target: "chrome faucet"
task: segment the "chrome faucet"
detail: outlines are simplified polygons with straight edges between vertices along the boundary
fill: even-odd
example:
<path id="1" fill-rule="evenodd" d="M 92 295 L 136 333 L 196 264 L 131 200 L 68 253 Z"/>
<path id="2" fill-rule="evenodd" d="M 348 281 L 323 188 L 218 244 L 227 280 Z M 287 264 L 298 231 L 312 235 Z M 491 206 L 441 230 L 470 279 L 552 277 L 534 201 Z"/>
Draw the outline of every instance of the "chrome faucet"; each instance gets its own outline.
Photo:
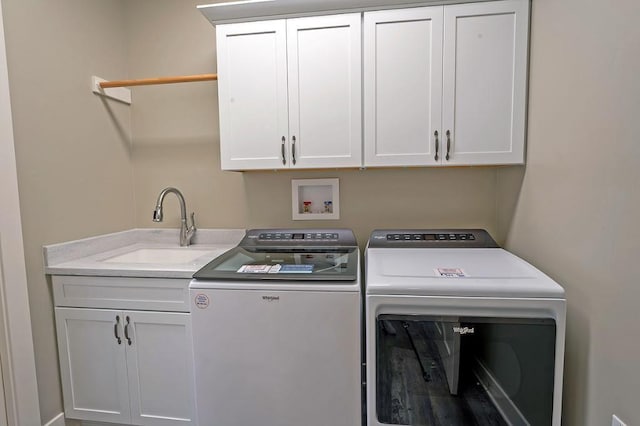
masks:
<path id="1" fill-rule="evenodd" d="M 163 213 L 162 206 L 165 196 L 169 193 L 174 193 L 177 197 L 180 203 L 181 217 L 180 240 L 180 246 L 189 246 L 192 238 L 196 231 L 194 213 L 191 213 L 191 225 L 189 226 L 187 222 L 186 207 L 184 198 L 181 192 L 177 188 L 169 187 L 162 190 L 159 195 L 153 215 L 153 222 L 162 222 L 163 218 Z"/>

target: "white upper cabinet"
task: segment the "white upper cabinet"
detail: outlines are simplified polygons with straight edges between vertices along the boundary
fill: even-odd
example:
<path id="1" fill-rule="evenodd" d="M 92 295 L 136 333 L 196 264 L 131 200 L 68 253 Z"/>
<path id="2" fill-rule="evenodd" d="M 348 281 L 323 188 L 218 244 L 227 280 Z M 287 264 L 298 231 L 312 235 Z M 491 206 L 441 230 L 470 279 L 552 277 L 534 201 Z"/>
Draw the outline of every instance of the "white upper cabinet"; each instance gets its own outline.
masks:
<path id="1" fill-rule="evenodd" d="M 311 168 L 320 167 L 359 167 L 361 163 L 362 137 L 361 94 L 361 14 L 346 14 L 342 15 L 292 19 L 287 21 L 288 80 L 289 96 L 289 130 L 291 141 L 291 167 Z"/>
<path id="2" fill-rule="evenodd" d="M 364 110 L 365 166 L 408 166 L 431 165 L 439 163 L 435 158 L 435 134 L 441 127 L 442 67 L 442 44 L 443 14 L 442 7 L 427 7 L 411 9 L 373 12 L 364 14 L 364 77 L 365 99 Z"/>
<path id="3" fill-rule="evenodd" d="M 221 162 L 222 170 L 403 166 L 491 165 L 524 163 L 529 16 L 529 0 L 500 0 L 354 13 L 223 24 L 217 26 Z"/>
<path id="4" fill-rule="evenodd" d="M 364 13 L 364 89 L 365 166 L 471 165 L 482 164 L 518 164 L 524 162 L 528 17 L 528 0 L 506 0 Z"/>
<path id="5" fill-rule="evenodd" d="M 289 136 L 288 125 L 286 47 L 286 25 L 284 20 L 270 21 L 223 25 L 217 27 L 217 48 L 221 161 L 223 170 L 278 168 L 288 165 L 288 151 L 285 146 Z"/>
<path id="6" fill-rule="evenodd" d="M 508 0 L 496 2 L 462 4 L 444 7 L 443 135 L 445 154 L 443 164 L 461 165 L 472 164 L 515 164 L 524 163 L 527 58 L 529 7 L 527 0 Z M 445 158 L 448 147 L 450 154 L 449 159 Z"/>
<path id="7" fill-rule="evenodd" d="M 217 27 L 219 90 L 221 162 L 223 170 L 340 167 L 357 167 L 361 165 L 361 74 L 361 14 L 338 15 L 222 25 Z"/>

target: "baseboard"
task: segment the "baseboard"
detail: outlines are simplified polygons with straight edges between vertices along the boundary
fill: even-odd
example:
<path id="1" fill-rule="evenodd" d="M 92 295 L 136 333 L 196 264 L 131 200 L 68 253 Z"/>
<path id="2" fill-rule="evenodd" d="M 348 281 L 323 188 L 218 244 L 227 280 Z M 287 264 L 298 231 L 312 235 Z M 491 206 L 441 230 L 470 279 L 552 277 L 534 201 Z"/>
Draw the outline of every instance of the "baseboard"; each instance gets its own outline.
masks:
<path id="1" fill-rule="evenodd" d="M 494 404 L 505 420 L 509 424 L 526 425 L 530 425 L 524 416 L 483 363 L 476 358 L 474 373 Z"/>
<path id="2" fill-rule="evenodd" d="M 45 424 L 42 426 L 65 426 L 65 420 L 64 413 L 60 413 Z"/>
<path id="3" fill-rule="evenodd" d="M 65 418 L 64 413 L 60 413 L 42 426 L 66 426 Z M 120 425 L 112 423 L 108 423 L 89 421 L 80 421 L 76 420 L 74 424 L 80 424 L 83 426 L 127 426 L 125 425 Z"/>

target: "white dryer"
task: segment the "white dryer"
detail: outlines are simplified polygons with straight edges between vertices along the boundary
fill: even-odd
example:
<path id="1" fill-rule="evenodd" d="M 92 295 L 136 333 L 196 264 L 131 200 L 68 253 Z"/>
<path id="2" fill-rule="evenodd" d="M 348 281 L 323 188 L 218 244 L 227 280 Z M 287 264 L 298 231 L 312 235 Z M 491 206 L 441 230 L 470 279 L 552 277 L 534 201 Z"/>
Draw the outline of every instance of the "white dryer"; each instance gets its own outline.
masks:
<path id="1" fill-rule="evenodd" d="M 565 332 L 566 302 L 563 288 L 527 262 L 500 248 L 485 230 L 377 230 L 372 233 L 365 254 L 366 264 L 365 289 L 367 426 L 396 425 L 560 425 Z"/>

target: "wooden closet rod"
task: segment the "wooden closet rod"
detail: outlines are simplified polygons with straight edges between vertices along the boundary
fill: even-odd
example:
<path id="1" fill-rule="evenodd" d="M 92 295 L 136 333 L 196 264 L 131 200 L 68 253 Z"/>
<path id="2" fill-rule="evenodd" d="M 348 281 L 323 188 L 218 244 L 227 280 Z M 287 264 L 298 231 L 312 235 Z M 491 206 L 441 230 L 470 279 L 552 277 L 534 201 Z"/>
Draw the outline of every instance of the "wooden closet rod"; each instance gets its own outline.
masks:
<path id="1" fill-rule="evenodd" d="M 199 75 L 167 77 L 131 80 L 109 81 L 100 82 L 99 84 L 102 89 L 109 88 L 132 86 L 168 84 L 188 82 L 210 81 L 217 80 L 217 74 L 203 74 Z"/>

